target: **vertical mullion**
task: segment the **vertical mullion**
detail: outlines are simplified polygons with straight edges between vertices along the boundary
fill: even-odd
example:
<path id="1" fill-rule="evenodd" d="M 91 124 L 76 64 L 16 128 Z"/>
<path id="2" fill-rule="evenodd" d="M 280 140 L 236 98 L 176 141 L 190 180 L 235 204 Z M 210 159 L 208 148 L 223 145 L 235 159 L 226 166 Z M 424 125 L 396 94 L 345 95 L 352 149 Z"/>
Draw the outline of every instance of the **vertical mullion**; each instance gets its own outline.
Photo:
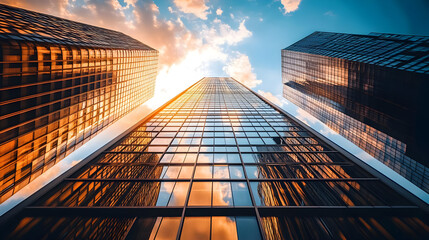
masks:
<path id="1" fill-rule="evenodd" d="M 232 128 L 235 141 L 236 141 L 236 145 L 238 150 L 238 153 L 240 157 L 241 164 L 248 189 L 251 199 L 253 207 L 255 211 L 257 221 L 261 235 L 264 240 L 266 239 L 266 237 L 263 231 L 261 220 L 261 219 L 258 208 L 257 209 L 256 203 L 254 198 L 253 193 L 251 189 L 250 182 L 246 172 L 244 163 L 242 159 L 241 153 L 241 149 L 239 147 L 236 137 L 234 129 Z M 229 113 L 228 114 L 228 115 L 230 123 L 231 123 L 231 121 Z M 236 100 L 237 100 L 235 97 L 233 98 Z M 244 96 L 243 99 L 245 99 Z M 232 187 L 231 190 L 232 192 Z M 237 233 L 238 235 L 238 230 Z M 232 127 L 232 123 L 231 126 Z"/>
<path id="2" fill-rule="evenodd" d="M 181 216 L 181 218 L 176 237 L 176 240 L 180 240 L 180 238 L 182 231 L 185 218 L 186 209 L 188 205 L 188 201 L 190 196 L 193 183 L 194 176 L 198 159 L 199 157 L 201 142 L 202 142 L 201 140 L 198 146 L 197 154 L 193 167 L 193 169 L 191 177 L 189 184 L 188 192 L 187 192 L 185 200 L 184 205 Z M 194 110 L 196 109 L 195 104 L 196 106 L 198 102 L 196 100 L 192 109 L 186 119 L 189 119 L 189 117 Z M 198 99 L 200 99 L 202 95 L 201 92 L 200 95 L 199 94 Z M 202 130 L 202 135 L 203 135 L 204 130 L 203 132 Z M 200 118 L 201 120 L 201 116 L 200 114 Z M 202 136 L 201 137 L 202 140 Z"/>

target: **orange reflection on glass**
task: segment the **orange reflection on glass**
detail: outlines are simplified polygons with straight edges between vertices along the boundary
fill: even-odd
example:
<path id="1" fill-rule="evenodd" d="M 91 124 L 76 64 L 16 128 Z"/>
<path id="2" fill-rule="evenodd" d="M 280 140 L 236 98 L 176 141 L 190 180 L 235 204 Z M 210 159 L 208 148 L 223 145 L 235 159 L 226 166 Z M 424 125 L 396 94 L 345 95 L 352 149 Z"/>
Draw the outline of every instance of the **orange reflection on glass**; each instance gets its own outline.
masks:
<path id="1" fill-rule="evenodd" d="M 194 163 L 196 161 L 197 155 L 198 154 L 187 154 L 186 158 L 184 162 L 187 163 Z"/>
<path id="2" fill-rule="evenodd" d="M 178 230 L 180 222 L 181 217 L 163 217 L 165 218 L 158 217 L 149 239 L 152 240 L 172 240 L 176 239 L 176 237 Z"/>
<path id="3" fill-rule="evenodd" d="M 202 240 L 206 239 L 209 240 L 210 238 L 210 217 L 186 217 L 184 221 L 184 223 L 180 239 L 187 240 Z"/>
<path id="4" fill-rule="evenodd" d="M 232 206 L 233 204 L 231 186 L 232 185 L 228 182 L 213 182 L 213 206 Z"/>
<path id="5" fill-rule="evenodd" d="M 168 206 L 183 206 L 185 202 L 186 196 L 188 192 L 189 184 L 191 183 L 187 182 L 177 182 L 175 185 L 175 186 L 169 201 Z"/>
<path id="6" fill-rule="evenodd" d="M 191 166 L 183 166 L 181 170 L 178 178 L 181 179 L 190 179 L 192 177 L 193 169 L 195 167 Z"/>
<path id="7" fill-rule="evenodd" d="M 213 178 L 212 177 L 212 166 L 197 166 L 196 169 L 194 178 L 209 179 Z"/>
<path id="8" fill-rule="evenodd" d="M 236 222 L 234 218 L 229 217 L 225 217 L 221 216 L 223 217 L 212 217 L 212 230 L 211 237 L 212 235 L 212 240 L 237 240 L 238 238 L 237 233 Z"/>
<path id="9" fill-rule="evenodd" d="M 211 201 L 212 195 L 211 197 L 212 191 L 212 182 L 194 182 L 192 185 L 191 193 L 190 195 L 188 204 L 191 206 L 209 206 L 211 205 Z"/>

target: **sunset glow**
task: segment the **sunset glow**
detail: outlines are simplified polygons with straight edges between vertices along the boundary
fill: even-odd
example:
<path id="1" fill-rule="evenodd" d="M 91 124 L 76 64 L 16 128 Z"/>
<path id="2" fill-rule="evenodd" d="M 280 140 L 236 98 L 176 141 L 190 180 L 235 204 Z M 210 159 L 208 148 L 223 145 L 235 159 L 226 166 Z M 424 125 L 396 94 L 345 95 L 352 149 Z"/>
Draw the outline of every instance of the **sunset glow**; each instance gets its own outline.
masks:
<path id="1" fill-rule="evenodd" d="M 163 239 L 206 240 L 349 239 L 429 239 L 429 161 L 427 157 L 429 69 L 429 2 L 425 0 L 366 0 L 354 1 L 332 0 L 28 0 L 0 0 L 0 239 Z"/>

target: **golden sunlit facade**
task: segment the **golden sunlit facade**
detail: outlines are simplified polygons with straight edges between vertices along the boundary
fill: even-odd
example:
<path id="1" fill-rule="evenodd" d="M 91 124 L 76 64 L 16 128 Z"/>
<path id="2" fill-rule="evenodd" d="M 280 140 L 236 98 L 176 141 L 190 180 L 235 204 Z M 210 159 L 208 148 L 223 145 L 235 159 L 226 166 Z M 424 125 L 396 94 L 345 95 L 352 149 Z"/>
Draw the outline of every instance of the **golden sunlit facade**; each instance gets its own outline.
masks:
<path id="1" fill-rule="evenodd" d="M 426 211 L 407 194 L 401 195 L 378 177 L 359 166 L 341 151 L 325 142 L 302 124 L 267 102 L 232 78 L 204 78 L 156 111 L 124 137 L 81 167 L 75 167 L 55 185 L 49 186 L 18 207 L 14 215 L 0 223 L 0 238 L 23 239 L 31 238 L 40 239 L 59 237 L 63 239 L 290 239 L 337 239 L 342 237 L 348 239 L 418 238 L 429 234 Z"/>
<path id="2" fill-rule="evenodd" d="M 26 10 L 0 5 L 0 81 L 0 203 L 4 201 L 91 138 L 103 129 L 153 96 L 157 70 L 158 52 L 134 39 L 121 33 Z"/>

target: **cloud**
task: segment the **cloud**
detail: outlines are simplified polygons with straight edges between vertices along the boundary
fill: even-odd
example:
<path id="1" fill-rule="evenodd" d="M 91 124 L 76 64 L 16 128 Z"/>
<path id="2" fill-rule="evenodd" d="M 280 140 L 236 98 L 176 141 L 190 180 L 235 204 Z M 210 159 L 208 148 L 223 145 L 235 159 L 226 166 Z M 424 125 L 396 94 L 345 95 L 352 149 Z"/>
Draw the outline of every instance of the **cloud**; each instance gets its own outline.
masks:
<path id="1" fill-rule="evenodd" d="M 51 12 L 55 12 L 61 15 L 61 16 L 65 16 L 68 15 L 67 9 L 68 3 L 69 5 L 69 0 L 36 0 L 38 1 L 30 0 L 1 0 L 2 3 L 13 6 L 28 9 L 35 11 L 47 13 Z"/>
<path id="2" fill-rule="evenodd" d="M 332 135 L 339 135 L 339 134 L 330 128 L 326 125 L 323 124 L 323 128 L 320 131 L 321 134 L 325 136 Z"/>
<path id="3" fill-rule="evenodd" d="M 308 125 L 314 125 L 318 120 L 313 116 L 307 112 L 300 108 L 298 108 L 296 117 L 300 120 Z"/>
<path id="4" fill-rule="evenodd" d="M 218 15 L 222 15 L 223 12 L 221 8 L 218 8 L 216 11 L 217 16 Z"/>
<path id="5" fill-rule="evenodd" d="M 261 90 L 258 90 L 258 94 L 269 100 L 271 102 L 281 107 L 285 104 L 287 104 L 285 100 L 280 97 L 274 95 L 270 92 L 265 92 Z"/>
<path id="6" fill-rule="evenodd" d="M 205 4 L 205 0 L 174 0 L 174 4 L 176 5 L 179 10 L 185 13 L 194 14 L 195 16 L 204 20 L 206 20 L 209 13 L 207 10 L 210 8 Z"/>
<path id="7" fill-rule="evenodd" d="M 124 4 L 125 3 L 128 5 L 135 6 L 135 5 L 138 0 L 124 0 Z"/>
<path id="8" fill-rule="evenodd" d="M 229 50 L 229 46 L 234 46 L 252 36 L 252 32 L 247 29 L 245 20 L 241 21 L 237 27 L 224 23 L 218 19 L 214 22 L 206 22 L 189 29 L 179 16 L 171 16 L 171 19 L 165 18 L 160 8 L 151 0 L 129 0 L 122 5 L 116 0 L 105 1 L 101 0 L 87 0 L 83 1 L 65 0 L 42 0 L 38 1 L 22 0 L 19 6 L 24 8 L 58 16 L 81 22 L 122 32 L 158 50 L 159 54 L 159 67 L 155 91 L 155 101 L 163 101 L 171 98 L 202 77 L 214 74 L 212 69 L 214 64 L 218 63 L 220 72 L 222 70 L 253 87 L 261 82 L 252 71 L 252 67 L 248 57 L 243 54 Z M 204 12 L 209 8 L 205 6 L 206 1 L 182 1 L 174 0 L 176 5 L 180 11 L 185 11 L 184 7 L 199 6 Z M 0 2 L 10 3 L 10 0 L 0 0 Z M 177 13 L 170 7 L 167 11 Z M 223 68 L 222 65 L 228 65 Z"/>
<path id="9" fill-rule="evenodd" d="M 333 11 L 328 11 L 323 14 L 324 16 L 335 17 L 336 16 Z"/>
<path id="10" fill-rule="evenodd" d="M 229 61 L 226 66 L 223 67 L 223 70 L 230 76 L 234 78 L 245 85 L 250 88 L 252 88 L 263 82 L 260 80 L 258 80 L 256 75 L 253 71 L 250 61 L 247 55 L 241 53 L 237 53 L 235 57 L 229 60 Z"/>
<path id="11" fill-rule="evenodd" d="M 296 11 L 297 10 L 299 5 L 301 1 L 302 0 L 281 0 L 281 4 L 282 4 L 284 8 L 284 12 L 285 14 Z"/>
<path id="12" fill-rule="evenodd" d="M 228 54 L 223 52 L 222 49 L 217 46 L 207 44 L 189 52 L 183 60 L 175 64 L 161 66 L 157 78 L 155 93 L 154 97 L 151 101 L 150 105 L 155 106 L 160 102 L 165 102 L 185 89 L 203 77 L 209 75 L 211 66 L 215 62 L 224 62 L 228 59 Z"/>
<path id="13" fill-rule="evenodd" d="M 202 35 L 207 42 L 217 45 L 224 45 L 222 44 L 234 45 L 238 43 L 251 36 L 252 36 L 252 32 L 247 29 L 245 25 L 245 20 L 241 21 L 237 30 L 232 29 L 230 25 L 222 23 L 220 20 L 216 20 L 214 25 L 210 29 L 205 25 Z"/>

